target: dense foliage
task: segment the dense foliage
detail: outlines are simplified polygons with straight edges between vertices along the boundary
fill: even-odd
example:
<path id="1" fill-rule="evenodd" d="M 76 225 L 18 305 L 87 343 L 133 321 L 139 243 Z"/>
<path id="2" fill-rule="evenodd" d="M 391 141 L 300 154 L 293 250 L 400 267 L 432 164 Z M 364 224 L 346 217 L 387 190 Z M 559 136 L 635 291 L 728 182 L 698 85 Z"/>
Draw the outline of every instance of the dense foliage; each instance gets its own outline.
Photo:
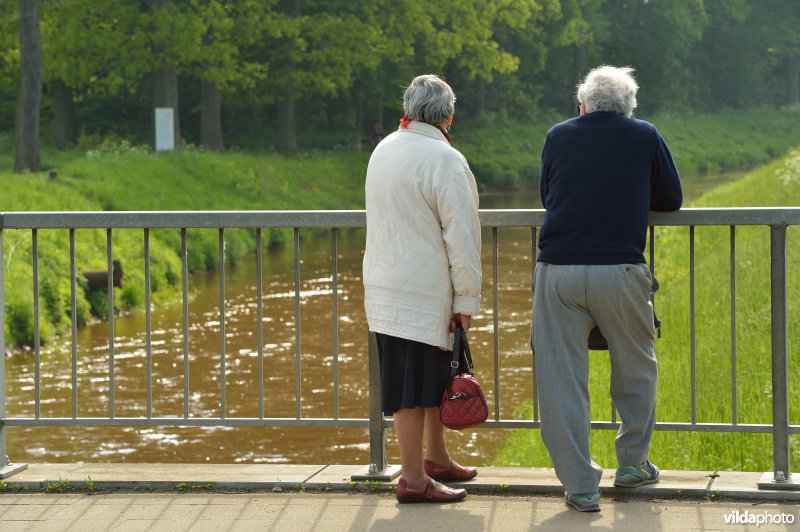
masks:
<path id="1" fill-rule="evenodd" d="M 633 65 L 641 85 L 640 116 L 669 111 L 703 112 L 760 105 L 774 106 L 800 103 L 800 4 L 795 0 L 451 0 L 445 3 L 422 0 L 235 0 L 36 0 L 40 7 L 44 92 L 42 116 L 61 148 L 84 139 L 113 134 L 139 143 L 151 141 L 153 106 L 178 106 L 179 140 L 211 148 L 327 147 L 363 141 L 375 120 L 387 130 L 399 116 L 401 91 L 414 75 L 431 71 L 444 75 L 457 90 L 459 121 L 508 116 L 526 121 L 556 110 L 560 115 L 574 108 L 574 84 L 589 68 L 604 63 Z M 0 99 L 0 130 L 11 131 L 20 75 L 19 3 L 15 0 L 0 0 Z"/>

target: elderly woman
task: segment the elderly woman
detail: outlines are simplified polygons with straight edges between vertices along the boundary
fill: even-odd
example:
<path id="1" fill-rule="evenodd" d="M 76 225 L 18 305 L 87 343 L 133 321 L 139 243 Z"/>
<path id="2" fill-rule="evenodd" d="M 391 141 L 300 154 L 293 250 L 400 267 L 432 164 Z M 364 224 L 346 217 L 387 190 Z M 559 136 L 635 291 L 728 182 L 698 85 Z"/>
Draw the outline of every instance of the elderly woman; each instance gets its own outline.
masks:
<path id="1" fill-rule="evenodd" d="M 448 131 L 454 115 L 455 94 L 447 83 L 435 75 L 423 75 L 414 79 L 403 95 L 405 113 L 398 130 L 381 141 L 370 158 L 366 179 L 367 239 L 363 267 L 366 314 L 370 331 L 376 333 L 382 377 L 382 411 L 394 418 L 402 469 L 396 492 L 399 502 L 445 502 L 464 499 L 466 490 L 446 488 L 440 481 L 463 481 L 477 476 L 476 468 L 464 468 L 451 459 L 445 442 L 444 429 L 439 417 L 439 404 L 449 378 L 452 334 L 458 324 L 468 331 L 472 317 L 479 311 L 481 276 L 477 185 L 464 156 L 450 145 Z"/>
<path id="2" fill-rule="evenodd" d="M 611 363 L 611 396 L 622 422 L 615 442 L 618 464 L 614 484 L 620 487 L 634 487 L 658 481 L 660 471 L 647 458 L 655 419 L 657 368 L 654 347 L 654 318 L 651 297 L 652 275 L 645 263 L 644 252 L 649 211 L 677 211 L 683 202 L 680 179 L 666 144 L 653 124 L 632 118 L 638 87 L 629 68 L 603 66 L 591 71 L 577 90 L 580 116 L 556 125 L 547 133 L 541 159 L 540 194 L 546 212 L 539 240 L 540 251 L 535 272 L 531 345 L 536 357 L 536 374 L 541 416 L 541 434 L 566 493 L 566 503 L 580 511 L 599 511 L 598 487 L 603 469 L 591 459 L 589 440 L 590 426 L 587 337 L 596 324 L 607 339 Z"/>

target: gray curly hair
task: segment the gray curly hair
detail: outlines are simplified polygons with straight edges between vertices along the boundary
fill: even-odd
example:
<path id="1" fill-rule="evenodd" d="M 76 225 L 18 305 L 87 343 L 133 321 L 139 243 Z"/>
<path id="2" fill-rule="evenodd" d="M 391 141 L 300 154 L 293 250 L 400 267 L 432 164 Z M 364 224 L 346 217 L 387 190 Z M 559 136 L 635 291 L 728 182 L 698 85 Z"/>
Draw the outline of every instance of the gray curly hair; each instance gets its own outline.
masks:
<path id="1" fill-rule="evenodd" d="M 612 112 L 630 117 L 637 105 L 636 96 L 638 86 L 633 76 L 634 69 L 629 67 L 617 67 L 605 65 L 593 69 L 589 72 L 582 83 L 578 86 L 577 95 L 578 101 L 583 103 L 586 113 L 602 111 Z"/>
<path id="2" fill-rule="evenodd" d="M 454 105 L 456 98 L 452 89 L 444 80 L 433 74 L 417 76 L 406 89 L 403 96 L 403 102 L 407 118 L 437 126 L 449 117 L 454 114 Z"/>

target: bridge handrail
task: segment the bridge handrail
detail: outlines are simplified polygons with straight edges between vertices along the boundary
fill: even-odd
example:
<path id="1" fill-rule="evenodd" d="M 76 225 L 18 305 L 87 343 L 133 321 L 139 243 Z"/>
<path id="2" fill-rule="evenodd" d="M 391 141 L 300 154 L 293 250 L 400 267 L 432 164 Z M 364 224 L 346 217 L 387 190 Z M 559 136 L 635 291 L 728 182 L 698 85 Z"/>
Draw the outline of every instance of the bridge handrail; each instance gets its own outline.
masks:
<path id="1" fill-rule="evenodd" d="M 59 212 L 53 211 L 0 213 L 0 227 L 10 229 L 105 228 L 250 228 L 265 227 L 288 228 L 339 228 L 366 227 L 366 213 L 362 210 L 340 210 L 266 211 L 127 211 Z M 750 207 L 746 208 L 687 208 L 674 212 L 664 213 L 650 212 L 650 224 L 659 226 L 756 225 L 764 226 L 777 225 L 800 225 L 800 208 L 784 207 Z M 544 209 L 481 209 L 480 219 L 483 226 L 509 227 L 542 226 L 545 213 Z"/>

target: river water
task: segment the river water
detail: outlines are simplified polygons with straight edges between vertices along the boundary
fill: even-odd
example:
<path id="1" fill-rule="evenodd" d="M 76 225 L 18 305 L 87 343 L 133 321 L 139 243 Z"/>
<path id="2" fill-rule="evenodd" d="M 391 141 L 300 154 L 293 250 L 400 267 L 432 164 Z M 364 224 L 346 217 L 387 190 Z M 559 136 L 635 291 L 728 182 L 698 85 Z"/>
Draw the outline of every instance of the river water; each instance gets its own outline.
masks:
<path id="1" fill-rule="evenodd" d="M 12 462 L 124 462 L 366 464 L 369 458 L 367 429 L 360 428 L 299 427 L 12 427 L 8 429 L 8 455 Z M 367 338 L 361 281 L 364 230 L 342 230 L 338 238 L 338 353 L 334 354 L 330 239 L 309 236 L 301 241 L 301 353 L 300 372 L 301 410 L 303 418 L 334 417 L 334 369 L 338 358 L 338 417 L 368 417 Z M 517 405 L 533 397 L 531 354 L 528 344 L 530 320 L 531 246 L 529 229 L 507 229 L 499 232 L 498 287 L 500 335 L 499 389 L 495 389 L 491 231 L 484 231 L 482 310 L 474 319 L 469 338 L 477 373 L 489 401 L 490 419 L 499 398 L 500 418 L 512 418 Z M 263 270 L 264 416 L 295 418 L 296 362 L 293 251 L 289 246 L 265 252 Z M 254 260 L 241 260 L 226 269 L 225 390 L 226 417 L 258 417 L 257 272 Z M 220 355 L 219 280 L 217 272 L 190 277 L 189 330 L 189 417 L 220 417 Z M 182 417 L 184 413 L 184 386 L 182 305 L 172 304 L 152 308 L 152 417 Z M 116 417 L 143 417 L 147 415 L 145 312 L 115 318 L 114 412 Z M 108 323 L 98 322 L 78 330 L 77 415 L 81 417 L 106 417 L 109 411 Z M 43 346 L 41 352 L 40 417 L 72 417 L 71 339 L 65 338 Z M 6 358 L 7 417 L 35 415 L 34 353 L 22 350 Z M 448 433 L 448 444 L 456 460 L 478 466 L 491 464 L 510 429 L 477 429 Z M 538 195 L 534 192 L 482 196 L 481 208 L 539 208 Z M 686 187 L 688 197 L 735 176 L 723 176 Z M 390 463 L 399 463 L 399 453 L 390 429 L 388 453 Z"/>

